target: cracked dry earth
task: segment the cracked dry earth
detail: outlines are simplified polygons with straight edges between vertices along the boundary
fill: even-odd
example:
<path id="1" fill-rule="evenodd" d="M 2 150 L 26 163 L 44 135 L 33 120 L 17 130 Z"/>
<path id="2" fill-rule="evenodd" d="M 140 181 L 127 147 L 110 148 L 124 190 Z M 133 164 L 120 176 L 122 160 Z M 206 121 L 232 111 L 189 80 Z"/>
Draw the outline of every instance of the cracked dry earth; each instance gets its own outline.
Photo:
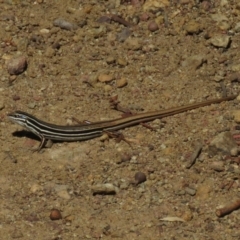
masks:
<path id="1" fill-rule="evenodd" d="M 0 156 L 0 239 L 9 239 L 160 239 L 231 240 L 240 239 L 240 217 L 238 208 L 240 195 L 238 142 L 235 127 L 239 121 L 238 99 L 207 106 L 150 122 L 151 129 L 140 125 L 120 130 L 131 145 L 104 137 L 78 142 L 58 142 L 38 152 L 31 151 L 39 145 L 38 138 L 8 120 L 7 114 L 16 110 L 22 110 L 48 122 L 64 125 L 74 125 L 73 116 L 81 121 L 88 120 L 92 122 L 119 118 L 123 114 L 111 108 L 109 100 L 116 95 L 121 106 L 135 113 L 172 108 L 239 93 L 240 65 L 240 2 L 232 0 L 135 0 L 129 1 L 111 0 L 107 1 L 85 0 L 56 1 L 52 0 L 0 0 L 0 67 L 1 71 L 0 82 L 1 151 Z M 220 217 L 221 208 L 235 203 L 234 207 Z"/>

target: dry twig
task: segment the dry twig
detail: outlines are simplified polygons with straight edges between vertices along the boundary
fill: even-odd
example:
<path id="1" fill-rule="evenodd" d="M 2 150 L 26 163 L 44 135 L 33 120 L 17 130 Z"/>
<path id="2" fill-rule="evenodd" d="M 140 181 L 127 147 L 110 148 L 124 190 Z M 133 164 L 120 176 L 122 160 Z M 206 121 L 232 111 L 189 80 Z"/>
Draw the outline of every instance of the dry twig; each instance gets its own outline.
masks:
<path id="1" fill-rule="evenodd" d="M 222 217 L 226 215 L 231 213 L 231 212 L 240 208 L 240 199 L 237 199 L 236 201 L 230 204 L 229 204 L 222 208 L 220 208 L 216 210 L 216 214 L 218 217 Z"/>

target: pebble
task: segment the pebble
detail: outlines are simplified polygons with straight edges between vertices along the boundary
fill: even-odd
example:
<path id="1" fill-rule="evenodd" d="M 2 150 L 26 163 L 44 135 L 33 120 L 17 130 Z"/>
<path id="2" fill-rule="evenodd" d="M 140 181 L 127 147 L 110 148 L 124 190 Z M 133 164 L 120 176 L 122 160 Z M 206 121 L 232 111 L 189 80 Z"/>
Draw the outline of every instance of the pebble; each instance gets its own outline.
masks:
<path id="1" fill-rule="evenodd" d="M 18 75 L 22 73 L 26 70 L 27 66 L 27 60 L 25 56 L 21 56 L 14 58 L 10 59 L 7 66 L 8 72 L 11 75 Z"/>
<path id="2" fill-rule="evenodd" d="M 132 32 L 129 28 L 125 28 L 118 34 L 117 35 L 117 40 L 120 42 L 124 42 L 130 35 L 131 37 Z"/>
<path id="3" fill-rule="evenodd" d="M 203 200 L 201 201 L 209 199 L 209 196 L 212 189 L 212 183 L 208 182 L 205 182 L 199 186 L 196 193 L 196 198 L 199 200 Z"/>
<path id="4" fill-rule="evenodd" d="M 201 4 L 201 8 L 205 11 L 209 11 L 211 7 L 211 3 L 208 1 L 202 1 Z"/>
<path id="5" fill-rule="evenodd" d="M 128 181 L 125 181 L 121 183 L 119 187 L 120 187 L 120 189 L 124 190 L 128 189 L 128 188 L 130 184 Z"/>
<path id="6" fill-rule="evenodd" d="M 231 27 L 229 23 L 225 21 L 223 21 L 218 24 L 218 28 L 223 31 L 226 31 L 230 29 Z"/>
<path id="7" fill-rule="evenodd" d="M 67 190 L 61 190 L 57 192 L 57 195 L 61 198 L 68 200 L 72 198 L 71 197 Z"/>
<path id="8" fill-rule="evenodd" d="M 217 22 L 228 21 L 228 17 L 225 16 L 225 15 L 217 13 L 218 14 L 212 14 L 211 16 L 212 20 L 216 21 Z"/>
<path id="9" fill-rule="evenodd" d="M 28 105 L 28 108 L 33 109 L 36 107 L 36 103 L 33 101 L 34 102 L 30 102 Z"/>
<path id="10" fill-rule="evenodd" d="M 185 29 L 186 30 L 188 34 L 197 34 L 201 31 L 201 27 L 199 23 L 198 22 L 194 20 L 190 20 L 187 24 L 186 22 Z"/>
<path id="11" fill-rule="evenodd" d="M 212 156 L 216 155 L 220 152 L 221 152 L 228 155 L 234 156 L 238 154 L 238 148 L 237 144 L 234 139 L 231 133 L 229 132 L 223 132 L 214 137 L 209 146 L 209 152 Z"/>
<path id="12" fill-rule="evenodd" d="M 40 30 L 40 33 L 43 34 L 47 34 L 51 31 L 48 29 L 44 28 Z"/>
<path id="13" fill-rule="evenodd" d="M 148 13 L 142 13 L 144 14 L 140 15 L 140 20 L 143 21 L 147 21 L 150 17 Z"/>
<path id="14" fill-rule="evenodd" d="M 143 6 L 143 10 L 146 11 L 155 12 L 159 11 L 163 8 L 170 6 L 170 1 L 168 0 L 149 0 L 145 1 L 145 2 Z"/>
<path id="15" fill-rule="evenodd" d="M 230 82 L 235 82 L 233 81 L 239 82 L 240 80 L 240 72 L 234 72 L 236 73 L 229 74 L 228 79 Z M 240 67 L 239 68 L 240 70 Z"/>
<path id="16" fill-rule="evenodd" d="M 155 20 L 155 22 L 156 22 L 158 26 L 160 26 L 165 23 L 168 23 L 164 21 L 166 21 L 166 20 L 163 15 L 158 16 Z"/>
<path id="17" fill-rule="evenodd" d="M 193 219 L 193 212 L 189 209 L 187 210 L 185 210 L 181 216 L 182 219 L 186 221 L 189 221 Z"/>
<path id="18" fill-rule="evenodd" d="M 110 82 L 115 78 L 111 75 L 105 74 L 99 74 L 98 79 L 98 81 L 103 82 Z"/>
<path id="19" fill-rule="evenodd" d="M 112 64 L 116 62 L 114 61 L 116 61 L 114 57 L 110 56 L 109 57 L 108 56 L 106 60 L 107 64 Z"/>
<path id="20" fill-rule="evenodd" d="M 145 174 L 141 172 L 137 172 L 134 177 L 136 185 L 137 184 L 139 184 L 145 182 L 146 180 L 147 179 Z"/>
<path id="21" fill-rule="evenodd" d="M 230 41 L 230 37 L 226 35 L 216 34 L 218 35 L 216 35 L 211 38 L 210 39 L 209 41 L 213 46 L 218 47 L 227 48 L 229 45 Z"/>
<path id="22" fill-rule="evenodd" d="M 220 6 L 223 7 L 229 4 L 229 1 L 227 0 L 221 0 L 220 2 Z"/>
<path id="23" fill-rule="evenodd" d="M 240 123 L 240 110 L 235 110 L 232 112 L 233 118 L 234 116 L 234 120 L 236 123 Z"/>
<path id="24" fill-rule="evenodd" d="M 128 62 L 124 59 L 122 58 L 118 58 L 117 60 L 117 64 L 123 67 L 126 66 L 127 66 Z"/>
<path id="25" fill-rule="evenodd" d="M 222 161 L 216 161 L 210 164 L 210 168 L 211 168 L 216 171 L 219 172 L 225 171 L 224 170 L 224 165 Z"/>
<path id="26" fill-rule="evenodd" d="M 57 195 L 62 198 L 68 200 L 71 198 L 71 197 L 67 190 L 68 188 L 68 186 L 66 185 L 56 185 L 54 186 L 54 190 L 55 190 Z"/>
<path id="27" fill-rule="evenodd" d="M 142 47 L 139 41 L 139 39 L 135 38 L 128 38 L 125 42 L 124 47 L 129 50 L 133 50 L 136 51 L 141 49 Z"/>
<path id="28" fill-rule="evenodd" d="M 194 196 L 196 194 L 196 190 L 192 188 L 188 187 L 186 187 L 185 190 L 186 193 L 192 196 Z"/>
<path id="29" fill-rule="evenodd" d="M 51 47 L 47 47 L 45 52 L 45 56 L 51 58 L 55 55 L 55 50 Z"/>
<path id="30" fill-rule="evenodd" d="M 204 62 L 206 62 L 206 57 L 203 55 L 194 55 L 190 57 L 189 57 L 183 61 L 181 65 L 184 67 L 191 67 L 192 69 L 196 70 L 201 67 Z"/>
<path id="31" fill-rule="evenodd" d="M 155 21 L 151 21 L 148 25 L 148 30 L 152 32 L 154 32 L 158 30 L 159 30 L 159 26 L 158 25 Z"/>
<path id="32" fill-rule="evenodd" d="M 240 70 L 240 64 L 239 63 L 235 63 L 230 66 L 232 71 L 237 72 L 239 72 Z"/>
<path id="33" fill-rule="evenodd" d="M 127 78 L 122 78 L 116 81 L 117 87 L 117 88 L 121 88 L 127 85 L 128 83 L 126 79 Z"/>
<path id="34" fill-rule="evenodd" d="M 89 31 L 89 34 L 93 34 L 91 35 L 95 38 L 103 37 L 106 33 L 107 31 L 107 29 L 105 25 L 101 25 L 97 28 L 94 28 Z"/>
<path id="35" fill-rule="evenodd" d="M 56 18 L 53 22 L 53 25 L 57 27 L 60 27 L 61 29 L 70 30 L 68 31 L 75 30 L 79 27 L 75 24 L 73 24 L 63 19 L 59 18 L 57 20 Z"/>
<path id="36" fill-rule="evenodd" d="M 104 86 L 104 90 L 105 92 L 111 92 L 113 88 L 112 88 L 112 86 L 108 84 Z M 101 139 L 101 141 L 104 141 L 104 140 L 102 140 L 102 139 L 104 139 L 104 138 L 100 138 Z M 108 138 L 107 138 L 108 139 Z M 105 140 L 106 140 L 106 139 Z"/>
<path id="37" fill-rule="evenodd" d="M 110 183 L 106 183 L 104 184 L 97 184 L 92 186 L 92 188 L 91 188 L 94 195 L 97 194 L 115 194 L 119 192 L 119 188 Z"/>
<path id="38" fill-rule="evenodd" d="M 234 30 L 237 34 L 238 33 L 240 32 L 240 22 L 237 22 L 234 28 Z"/>
<path id="39" fill-rule="evenodd" d="M 43 190 L 43 187 L 41 185 L 34 183 L 36 184 L 34 184 L 30 187 L 30 191 L 33 193 L 35 193 Z"/>
<path id="40" fill-rule="evenodd" d="M 73 222 L 71 221 L 75 220 L 75 216 L 73 215 L 69 215 L 63 218 L 68 222 Z"/>
<path id="41" fill-rule="evenodd" d="M 62 217 L 61 212 L 57 209 L 52 209 L 49 217 L 50 217 L 51 220 L 57 220 L 62 219 Z"/>

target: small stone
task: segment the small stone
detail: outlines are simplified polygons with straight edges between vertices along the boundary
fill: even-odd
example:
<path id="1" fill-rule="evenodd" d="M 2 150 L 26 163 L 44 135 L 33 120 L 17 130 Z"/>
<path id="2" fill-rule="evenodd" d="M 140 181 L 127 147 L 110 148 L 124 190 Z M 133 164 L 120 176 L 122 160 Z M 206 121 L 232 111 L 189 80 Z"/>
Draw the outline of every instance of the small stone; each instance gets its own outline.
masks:
<path id="1" fill-rule="evenodd" d="M 92 191 L 94 195 L 97 194 L 115 194 L 120 190 L 117 187 L 110 183 L 107 183 L 103 184 L 97 184 L 92 186 Z"/>
<path id="2" fill-rule="evenodd" d="M 111 75 L 105 74 L 100 74 L 98 77 L 98 81 L 103 82 L 110 82 L 115 78 Z"/>
<path id="3" fill-rule="evenodd" d="M 50 215 L 50 219 L 53 220 L 57 220 L 62 219 L 62 217 L 61 212 L 57 209 L 52 209 Z"/>
<path id="4" fill-rule="evenodd" d="M 234 116 L 234 120 L 236 123 L 240 123 L 240 110 L 235 110 L 232 112 L 233 118 Z"/>
<path id="5" fill-rule="evenodd" d="M 240 64 L 239 63 L 235 63 L 230 66 L 232 71 L 236 72 L 240 72 Z"/>
<path id="6" fill-rule="evenodd" d="M 211 15 L 212 20 L 216 21 L 217 22 L 228 21 L 228 17 L 222 14 L 218 13 L 214 14 Z"/>
<path id="7" fill-rule="evenodd" d="M 64 199 L 69 200 L 71 197 L 67 190 L 64 189 L 57 192 L 57 194 L 58 196 Z"/>
<path id="8" fill-rule="evenodd" d="M 230 155 L 232 156 L 236 156 L 234 157 L 238 156 L 238 154 L 239 152 L 237 147 L 234 147 L 236 148 L 232 148 L 230 151 Z"/>
<path id="9" fill-rule="evenodd" d="M 203 201 L 209 199 L 210 193 L 212 190 L 212 183 L 208 182 L 205 182 L 201 184 L 198 188 L 196 194 L 196 198 Z"/>
<path id="10" fill-rule="evenodd" d="M 34 193 L 38 192 L 43 190 L 43 187 L 38 184 L 37 185 L 36 183 L 32 185 L 30 189 L 31 192 Z"/>
<path id="11" fill-rule="evenodd" d="M 28 108 L 33 109 L 36 107 L 36 103 L 35 102 L 31 102 L 28 104 Z"/>
<path id="12" fill-rule="evenodd" d="M 140 16 L 140 20 L 143 21 L 147 21 L 150 17 L 148 13 L 144 13 Z"/>
<path id="13" fill-rule="evenodd" d="M 117 81 L 116 83 L 118 88 L 121 88 L 127 85 L 128 83 L 126 79 L 124 78 L 122 78 L 118 80 Z"/>
<path id="14" fill-rule="evenodd" d="M 159 11 L 163 8 L 170 6 L 170 1 L 168 0 L 149 0 L 145 1 L 145 2 L 143 6 L 143 10 L 146 11 L 155 12 Z"/>
<path id="15" fill-rule="evenodd" d="M 220 30 L 225 31 L 229 30 L 231 27 L 229 23 L 225 21 L 221 21 L 223 22 L 218 23 L 218 27 Z"/>
<path id="16" fill-rule="evenodd" d="M 202 65 L 204 63 L 207 61 L 205 56 L 203 55 L 195 55 L 191 56 L 187 58 L 183 61 L 181 65 L 184 67 L 189 67 L 195 70 L 199 69 Z"/>
<path id="17" fill-rule="evenodd" d="M 220 2 L 220 6 L 223 7 L 229 4 L 229 1 L 227 0 L 221 0 Z"/>
<path id="18" fill-rule="evenodd" d="M 188 210 L 184 211 L 184 212 L 181 216 L 181 218 L 185 220 L 185 221 L 189 221 L 192 220 L 193 216 L 193 214 L 191 210 Z"/>
<path id="19" fill-rule="evenodd" d="M 218 172 L 220 172 L 224 171 L 224 165 L 222 161 L 216 161 L 214 162 L 209 166 L 212 168 L 212 169 Z"/>
<path id="20" fill-rule="evenodd" d="M 158 26 L 160 26 L 165 23 L 166 20 L 163 15 L 158 16 L 155 20 L 155 22 L 156 22 Z"/>
<path id="21" fill-rule="evenodd" d="M 112 87 L 111 85 L 107 84 L 104 86 L 104 91 L 107 92 L 111 92 L 113 88 Z"/>
<path id="22" fill-rule="evenodd" d="M 240 32 L 240 22 L 237 22 L 234 28 L 234 30 L 237 34 L 238 33 Z"/>
<path id="23" fill-rule="evenodd" d="M 109 56 L 106 60 L 107 64 L 111 64 L 115 63 L 115 58 L 111 56 Z"/>
<path id="24" fill-rule="evenodd" d="M 225 35 L 218 34 L 214 36 L 210 39 L 210 42 L 213 46 L 218 47 L 227 48 L 229 46 L 231 38 L 229 36 Z"/>
<path id="25" fill-rule="evenodd" d="M 75 24 L 73 24 L 63 19 L 59 18 L 57 19 L 55 19 L 53 23 L 53 25 L 62 28 L 60 29 L 70 30 L 68 31 L 72 30 L 75 30 L 79 27 Z"/>
<path id="26" fill-rule="evenodd" d="M 188 22 L 185 26 L 185 30 L 186 30 L 188 34 L 198 34 L 200 32 L 201 28 L 199 23 L 194 20 L 192 20 Z"/>
<path id="27" fill-rule="evenodd" d="M 124 59 L 122 58 L 118 58 L 117 60 L 117 64 L 124 67 L 125 66 L 127 66 L 128 62 Z"/>
<path id="28" fill-rule="evenodd" d="M 211 142 L 209 146 L 209 154 L 213 156 L 216 155 L 220 152 L 224 153 L 222 154 L 230 155 L 237 152 L 238 147 L 237 144 L 232 135 L 230 132 L 223 132 L 219 134 L 211 141 Z"/>
<path id="29" fill-rule="evenodd" d="M 9 60 L 7 68 L 8 68 L 8 73 L 11 75 L 18 75 L 22 73 L 26 70 L 27 66 L 27 60 L 25 56 L 18 56 L 20 57 L 13 58 Z"/>
<path id="30" fill-rule="evenodd" d="M 117 37 L 116 37 L 119 42 L 124 42 L 127 38 L 131 36 L 132 32 L 129 28 L 124 28 L 118 35 L 117 33 Z"/>
<path id="31" fill-rule="evenodd" d="M 124 162 L 129 162 L 131 159 L 131 155 L 127 153 L 123 153 L 120 157 L 116 159 L 116 163 L 119 164 L 123 163 Z"/>
<path id="32" fill-rule="evenodd" d="M 125 41 L 124 46 L 125 48 L 129 50 L 133 50 L 136 51 L 141 49 L 142 47 L 139 41 L 139 39 L 135 38 L 129 38 Z"/>
<path id="33" fill-rule="evenodd" d="M 138 172 L 136 173 L 134 179 L 135 177 L 135 183 L 138 184 L 142 183 L 146 181 L 146 175 L 145 174 L 141 172 Z"/>
<path id="34" fill-rule="evenodd" d="M 196 194 L 196 190 L 192 188 L 188 187 L 186 187 L 185 190 L 186 193 L 192 196 L 194 196 Z"/>
<path id="35" fill-rule="evenodd" d="M 47 34 L 51 31 L 48 29 L 44 29 L 46 28 L 40 30 L 41 35 L 42 34 Z"/>
<path id="36" fill-rule="evenodd" d="M 55 54 L 55 50 L 51 47 L 47 47 L 45 52 L 45 56 L 50 58 L 54 56 Z"/>
<path id="37" fill-rule="evenodd" d="M 67 188 L 68 190 L 68 186 L 66 185 L 55 185 L 54 188 L 56 192 L 57 196 L 61 197 L 62 198 L 68 200 L 71 198 L 70 193 L 69 195 Z"/>
<path id="38" fill-rule="evenodd" d="M 148 30 L 152 32 L 154 32 L 158 30 L 159 30 L 159 26 L 158 25 L 155 21 L 151 21 L 148 25 Z"/>
<path id="39" fill-rule="evenodd" d="M 128 188 L 130 184 L 128 181 L 125 181 L 120 184 L 120 189 L 122 190 L 124 190 L 128 189 Z"/>
<path id="40" fill-rule="evenodd" d="M 70 215 L 63 218 L 68 222 L 72 222 L 75 218 L 74 215 Z"/>
<path id="41" fill-rule="evenodd" d="M 202 1 L 201 4 L 201 8 L 205 11 L 209 11 L 211 8 L 211 3 L 208 1 Z"/>
<path id="42" fill-rule="evenodd" d="M 231 82 L 240 82 L 240 72 L 236 72 L 234 73 L 233 73 L 228 76 L 228 80 Z"/>

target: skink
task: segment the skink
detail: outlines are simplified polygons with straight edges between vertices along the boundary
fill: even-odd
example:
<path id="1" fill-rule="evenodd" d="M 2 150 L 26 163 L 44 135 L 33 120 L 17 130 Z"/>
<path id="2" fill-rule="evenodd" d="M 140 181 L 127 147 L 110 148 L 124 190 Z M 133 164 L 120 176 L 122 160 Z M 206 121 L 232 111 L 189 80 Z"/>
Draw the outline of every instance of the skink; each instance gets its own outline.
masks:
<path id="1" fill-rule="evenodd" d="M 41 120 L 28 113 L 20 111 L 17 111 L 9 114 L 8 117 L 10 120 L 22 126 L 27 130 L 33 133 L 38 136 L 41 140 L 41 142 L 38 149 L 40 150 L 45 144 L 46 140 L 67 141 L 78 141 L 85 140 L 101 136 L 105 132 L 112 132 L 142 123 L 170 116 L 190 110 L 205 106 L 235 99 L 236 95 L 227 97 L 205 101 L 200 103 L 196 103 L 169 109 L 150 112 L 142 113 L 122 118 L 118 118 L 113 120 L 94 122 L 88 124 L 86 123 L 75 126 L 64 126 L 52 124 Z"/>

